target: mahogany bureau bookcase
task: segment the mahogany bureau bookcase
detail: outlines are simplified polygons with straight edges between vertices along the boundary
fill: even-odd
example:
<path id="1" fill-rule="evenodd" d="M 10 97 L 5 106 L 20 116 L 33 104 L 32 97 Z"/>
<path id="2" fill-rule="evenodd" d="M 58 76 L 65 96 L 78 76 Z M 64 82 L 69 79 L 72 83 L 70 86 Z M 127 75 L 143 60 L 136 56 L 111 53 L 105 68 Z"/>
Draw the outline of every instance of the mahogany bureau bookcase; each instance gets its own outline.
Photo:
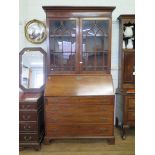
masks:
<path id="1" fill-rule="evenodd" d="M 42 6 L 46 14 L 46 22 L 48 29 L 47 47 L 48 55 L 48 79 L 46 83 L 44 96 L 45 102 L 44 106 L 45 112 L 45 136 L 44 141 L 47 145 L 52 139 L 63 138 L 106 138 L 110 143 L 114 144 L 115 140 L 114 133 L 114 95 L 113 84 L 111 74 L 111 40 L 112 18 L 112 12 L 116 7 L 92 7 L 50 6 Z"/>
<path id="2" fill-rule="evenodd" d="M 119 38 L 120 36 L 119 43 L 119 76 L 118 87 L 116 96 L 116 126 L 121 126 L 122 130 L 122 138 L 125 139 L 126 137 L 126 129 L 130 127 L 134 127 L 135 125 L 135 15 L 131 14 L 128 14 L 124 15 L 120 15 L 118 19 L 119 19 L 120 28 L 119 29 Z"/>

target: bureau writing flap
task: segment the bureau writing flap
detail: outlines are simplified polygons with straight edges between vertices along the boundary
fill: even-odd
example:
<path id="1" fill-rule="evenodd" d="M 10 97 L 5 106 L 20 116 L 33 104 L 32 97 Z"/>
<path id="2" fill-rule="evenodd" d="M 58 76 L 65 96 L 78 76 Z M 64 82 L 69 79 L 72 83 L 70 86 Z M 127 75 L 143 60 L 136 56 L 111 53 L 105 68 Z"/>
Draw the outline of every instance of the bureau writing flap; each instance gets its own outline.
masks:
<path id="1" fill-rule="evenodd" d="M 45 92 L 44 96 L 83 96 L 108 95 L 114 95 L 113 84 L 111 75 L 81 75 L 75 74 L 77 75 L 52 75 L 48 77 L 45 88 Z"/>

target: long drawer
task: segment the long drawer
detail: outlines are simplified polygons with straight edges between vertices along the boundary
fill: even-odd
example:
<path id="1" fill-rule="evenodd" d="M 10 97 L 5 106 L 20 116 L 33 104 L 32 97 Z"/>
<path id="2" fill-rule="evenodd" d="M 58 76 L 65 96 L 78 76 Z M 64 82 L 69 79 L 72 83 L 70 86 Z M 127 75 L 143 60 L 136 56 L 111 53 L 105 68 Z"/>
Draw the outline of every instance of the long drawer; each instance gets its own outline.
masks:
<path id="1" fill-rule="evenodd" d="M 109 113 L 110 114 L 100 115 L 101 114 L 96 115 L 92 114 L 88 115 L 81 114 L 77 115 L 73 115 L 67 114 L 69 115 L 65 114 L 67 115 L 56 115 L 47 113 L 46 116 L 46 122 L 51 123 L 70 123 L 74 124 L 79 123 L 96 123 L 111 124 L 113 123 L 113 115 Z"/>
<path id="2" fill-rule="evenodd" d="M 74 115 L 85 114 L 93 114 L 91 113 L 99 115 L 101 114 L 105 115 L 103 114 L 112 114 L 114 110 L 114 106 L 113 105 L 109 105 L 99 104 L 94 105 L 87 103 L 89 104 L 82 104 L 76 103 L 74 104 L 50 104 L 47 106 L 45 106 L 45 111 L 47 112 L 55 115 L 55 114 L 59 115 L 70 114 Z"/>
<path id="3" fill-rule="evenodd" d="M 84 124 L 72 125 L 74 124 L 70 125 L 71 124 L 66 125 L 62 125 L 48 124 L 47 129 L 46 131 L 48 136 L 50 136 L 54 138 L 63 137 L 85 137 L 102 136 L 112 136 L 113 134 L 113 125 L 94 124 Z"/>
<path id="4" fill-rule="evenodd" d="M 77 97 L 73 97 L 69 98 L 71 99 L 70 101 L 68 97 L 63 97 L 59 98 L 58 97 L 55 97 L 51 98 L 47 98 L 51 101 L 55 100 L 56 99 L 60 100 L 63 98 L 64 100 L 65 101 L 61 104 L 60 102 L 56 103 L 57 102 L 52 102 L 45 104 L 45 114 L 46 122 L 51 123 L 75 123 L 73 124 L 80 123 L 95 123 L 112 124 L 113 122 L 114 105 L 112 104 L 106 104 L 99 102 L 97 102 L 101 99 L 103 99 L 103 97 L 96 98 L 92 97 L 81 97 L 75 98 Z M 110 96 L 110 100 L 113 100 L 113 97 L 111 97 Z M 76 101 L 74 103 L 73 101 L 74 99 Z M 76 102 L 78 99 L 79 101 L 80 102 Z M 95 99 L 93 100 L 91 102 L 91 99 Z M 94 103 L 94 104 L 91 103 L 95 102 Z M 105 98 L 108 99 L 109 99 L 109 98 Z M 81 99 L 81 103 L 80 101 Z"/>
<path id="5" fill-rule="evenodd" d="M 53 103 L 60 104 L 64 104 L 68 103 L 69 104 L 79 103 L 86 104 L 84 103 L 99 104 L 113 104 L 114 97 L 112 96 L 98 96 L 96 97 L 46 97 L 45 99 L 45 103 L 49 104 Z"/>

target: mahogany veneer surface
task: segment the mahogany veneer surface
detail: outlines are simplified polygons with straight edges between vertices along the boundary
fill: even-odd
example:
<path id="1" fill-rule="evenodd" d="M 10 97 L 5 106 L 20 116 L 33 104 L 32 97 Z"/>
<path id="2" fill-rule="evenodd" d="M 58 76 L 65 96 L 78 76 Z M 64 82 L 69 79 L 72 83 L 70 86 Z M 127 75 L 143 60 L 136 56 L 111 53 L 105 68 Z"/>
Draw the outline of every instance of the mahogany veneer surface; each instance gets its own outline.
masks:
<path id="1" fill-rule="evenodd" d="M 84 75 L 78 74 L 80 75 L 59 75 L 49 76 L 46 85 L 45 92 L 45 96 L 92 96 L 109 95 L 114 95 L 113 88 L 113 84 L 111 75 Z"/>
<path id="2" fill-rule="evenodd" d="M 110 139 L 114 142 L 114 98 L 113 85 L 111 75 L 83 75 L 55 75 L 49 76 L 45 88 L 45 93 L 44 95 L 45 99 L 45 103 L 44 107 L 45 111 L 45 143 L 48 143 L 51 139 L 62 138 L 106 138 Z"/>

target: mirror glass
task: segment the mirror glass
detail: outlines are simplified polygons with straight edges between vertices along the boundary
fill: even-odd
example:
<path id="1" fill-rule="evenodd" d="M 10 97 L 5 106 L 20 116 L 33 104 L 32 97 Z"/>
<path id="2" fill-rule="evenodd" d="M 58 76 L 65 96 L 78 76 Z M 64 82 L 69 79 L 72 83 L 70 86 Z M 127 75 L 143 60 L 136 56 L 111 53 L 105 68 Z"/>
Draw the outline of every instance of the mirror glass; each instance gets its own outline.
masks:
<path id="1" fill-rule="evenodd" d="M 31 52 L 27 51 L 22 55 L 22 79 L 21 84 L 26 88 L 40 88 L 43 84 L 43 54 L 39 51 L 35 51 Z"/>
<path id="2" fill-rule="evenodd" d="M 22 52 L 20 59 L 20 83 L 23 88 L 28 89 L 37 89 L 41 88 L 44 84 L 45 78 L 45 71 L 44 73 L 45 68 L 45 64 L 44 57 L 45 56 L 43 52 L 34 48 L 32 49 L 26 49 L 23 51 Z"/>

